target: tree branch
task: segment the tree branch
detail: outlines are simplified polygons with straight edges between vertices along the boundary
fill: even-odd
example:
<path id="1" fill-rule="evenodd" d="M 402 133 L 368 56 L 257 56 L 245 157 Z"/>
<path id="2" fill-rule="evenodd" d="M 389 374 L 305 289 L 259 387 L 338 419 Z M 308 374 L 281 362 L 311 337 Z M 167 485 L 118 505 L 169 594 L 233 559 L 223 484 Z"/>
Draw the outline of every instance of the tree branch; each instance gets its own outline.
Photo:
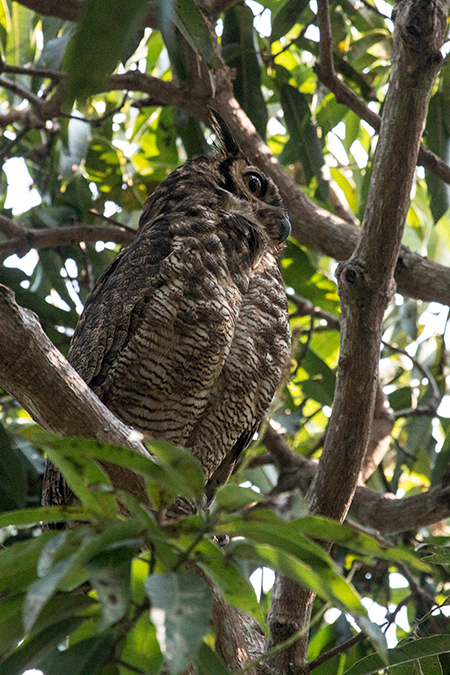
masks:
<path id="1" fill-rule="evenodd" d="M 307 493 L 311 511 L 341 521 L 345 519 L 355 492 L 368 442 L 374 409 L 383 315 L 394 290 L 393 274 L 398 259 L 414 174 L 431 87 L 442 60 L 440 50 L 445 36 L 448 1 L 432 3 L 404 0 L 398 4 L 391 75 L 385 103 L 361 238 L 351 258 L 338 267 L 338 284 L 341 301 L 341 346 L 338 375 L 333 408 L 317 473 Z M 276 640 L 285 639 L 285 631 L 297 630 L 308 624 L 314 595 L 279 575 L 273 588 L 269 622 Z M 299 673 L 309 673 L 306 657 L 307 642 L 304 638 L 283 654 L 282 670 L 287 672 L 291 664 L 296 664 Z M 328 0 L 319 0 L 320 14 L 323 19 L 324 53 L 330 48 Z M 280 628 L 280 620 L 286 621 L 284 636 Z"/>
<path id="2" fill-rule="evenodd" d="M 348 515 L 365 527 L 381 533 L 399 533 L 430 525 L 450 517 L 450 474 L 446 474 L 439 484 L 419 494 L 399 499 L 391 494 L 385 495 L 361 485 L 357 487 Z M 278 484 L 273 494 L 299 490 L 305 495 L 317 471 L 318 462 L 307 458 L 292 451 L 284 438 L 268 425 L 263 440 L 280 472 Z"/>
<path id="3" fill-rule="evenodd" d="M 64 436 L 88 437 L 131 449 L 151 459 L 150 454 L 142 443 L 136 439 L 138 433 L 120 421 L 107 409 L 45 335 L 35 314 L 18 306 L 11 290 L 0 284 L 0 385 L 13 396 L 42 427 Z M 147 501 L 145 486 L 140 477 L 128 470 L 114 465 L 108 465 L 108 472 L 114 485 L 118 488 L 126 490 L 143 501 Z"/>
<path id="4" fill-rule="evenodd" d="M 74 244 L 82 242 L 95 242 L 100 241 L 107 242 L 111 241 L 124 246 L 128 245 L 134 240 L 135 232 L 125 227 L 81 224 L 53 229 L 47 229 L 31 230 L 19 224 L 0 214 L 0 232 L 11 238 L 6 242 L 0 243 L 0 264 L 10 255 L 15 254 L 22 258 L 30 249 L 50 248 Z"/>

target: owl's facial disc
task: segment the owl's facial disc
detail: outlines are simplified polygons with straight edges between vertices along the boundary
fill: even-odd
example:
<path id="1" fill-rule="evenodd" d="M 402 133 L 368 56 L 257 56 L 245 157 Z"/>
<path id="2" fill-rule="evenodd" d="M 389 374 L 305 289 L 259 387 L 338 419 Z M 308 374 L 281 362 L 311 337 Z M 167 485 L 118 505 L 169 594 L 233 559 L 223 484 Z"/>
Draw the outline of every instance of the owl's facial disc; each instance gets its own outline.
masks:
<path id="1" fill-rule="evenodd" d="M 267 177 L 257 168 L 251 165 L 243 155 L 228 157 L 220 163 L 219 170 L 223 180 L 221 187 L 227 193 L 224 206 L 229 210 L 243 216 L 252 223 L 265 239 L 273 245 L 277 246 L 285 241 L 290 234 L 291 228 L 288 217 L 277 188 L 271 179 Z"/>

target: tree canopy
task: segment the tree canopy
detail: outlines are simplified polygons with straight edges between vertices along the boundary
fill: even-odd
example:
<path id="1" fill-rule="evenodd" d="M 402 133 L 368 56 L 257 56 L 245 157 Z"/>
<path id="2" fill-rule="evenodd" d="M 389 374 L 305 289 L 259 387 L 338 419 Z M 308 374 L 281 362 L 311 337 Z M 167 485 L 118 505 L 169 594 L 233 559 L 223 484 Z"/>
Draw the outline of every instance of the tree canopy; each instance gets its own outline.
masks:
<path id="1" fill-rule="evenodd" d="M 281 675 L 443 674 L 450 672 L 448 619 L 450 404 L 449 394 L 450 214 L 450 62 L 445 58 L 448 1 L 401 0 L 396 4 L 379 0 L 172 0 L 166 2 L 142 0 L 2 0 L 0 7 L 0 123 L 4 131 L 0 148 L 0 386 L 0 674 L 18 675 L 33 667 L 50 674 L 116 675 L 170 673 Z M 211 107 L 220 113 L 246 155 L 276 181 L 291 218 L 292 233 L 279 261 L 288 296 L 293 341 L 291 365 L 262 430 L 208 510 L 167 523 L 164 510 L 179 496 L 201 503 L 204 485 L 201 467 L 186 451 L 163 442 L 146 443 L 106 410 L 64 359 L 85 300 L 100 274 L 123 247 L 133 241 L 144 202 L 159 183 L 190 156 L 212 152 Z M 46 456 L 58 467 L 81 503 L 78 507 L 39 507 Z M 42 523 L 68 523 L 67 529 L 46 529 Z"/>

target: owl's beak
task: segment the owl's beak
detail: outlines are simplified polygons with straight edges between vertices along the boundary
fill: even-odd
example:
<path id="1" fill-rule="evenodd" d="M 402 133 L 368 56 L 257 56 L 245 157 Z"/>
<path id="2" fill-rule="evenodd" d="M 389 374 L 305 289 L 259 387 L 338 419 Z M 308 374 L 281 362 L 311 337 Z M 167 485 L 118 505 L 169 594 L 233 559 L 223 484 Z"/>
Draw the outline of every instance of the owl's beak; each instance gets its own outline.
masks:
<path id="1" fill-rule="evenodd" d="M 287 239 L 291 232 L 291 226 L 289 218 L 285 215 L 279 222 L 279 239 L 281 244 L 283 242 Z"/>

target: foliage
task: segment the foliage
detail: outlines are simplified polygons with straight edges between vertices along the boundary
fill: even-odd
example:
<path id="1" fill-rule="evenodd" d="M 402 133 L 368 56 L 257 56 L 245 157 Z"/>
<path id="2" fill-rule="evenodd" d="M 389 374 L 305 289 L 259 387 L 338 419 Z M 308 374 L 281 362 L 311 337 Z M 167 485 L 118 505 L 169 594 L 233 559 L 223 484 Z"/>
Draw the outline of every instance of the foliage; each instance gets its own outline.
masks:
<path id="1" fill-rule="evenodd" d="M 306 514 L 305 504 L 297 493 L 286 507 L 266 499 L 279 477 L 262 441 L 255 443 L 210 510 L 166 524 L 163 513 L 180 496 L 200 502 L 203 485 L 200 468 L 189 455 L 161 443 L 152 446 L 158 465 L 132 453 L 80 439 L 61 440 L 39 429 L 8 392 L 0 392 L 0 521 L 3 548 L 0 552 L 0 673 L 14 675 L 34 666 L 49 675 L 63 672 L 110 675 L 161 672 L 163 661 L 172 675 L 195 663 L 199 673 L 229 673 L 215 647 L 211 613 L 213 584 L 229 605 L 248 614 L 266 635 L 271 591 L 264 586 L 259 600 L 249 579 L 256 570 L 279 571 L 316 592 L 308 658 L 318 662 L 313 672 L 364 675 L 391 664 L 390 673 L 450 673 L 448 620 L 435 606 L 445 604 L 449 586 L 447 523 L 417 528 L 381 543 L 367 534 Z M 62 112 L 41 124 L 17 114 L 8 118 L 0 152 L 3 167 L 0 195 L 3 214 L 33 231 L 89 224 L 119 225 L 134 230 L 146 198 L 167 175 L 190 155 L 208 152 L 212 137 L 199 120 L 176 108 L 159 106 L 138 91 L 104 86 L 104 76 L 138 70 L 165 83 L 173 77 L 183 83 L 193 59 L 213 71 L 220 66 L 207 25 L 193 0 L 158 4 L 159 29 L 142 28 L 148 3 L 90 2 L 78 25 L 58 17 L 41 16 L 16 1 L 0 2 L 0 54 L 10 69 L 3 78 L 11 83 L 0 92 L 3 113 L 23 113 L 26 94 L 32 110 L 60 81 L 36 71 L 68 72 Z M 315 4 L 291 0 L 234 3 L 223 16 L 222 56 L 235 73 L 235 96 L 273 152 L 309 198 L 332 213 L 362 221 L 376 142 L 372 129 L 321 84 L 313 66 L 319 55 Z M 409 497 L 447 480 L 450 416 L 446 386 L 448 379 L 448 307 L 397 295 L 385 318 L 379 377 L 394 416 L 390 447 L 366 484 L 375 491 Z M 273 406 L 272 421 L 294 452 L 309 460 L 319 458 L 334 393 L 339 345 L 339 300 L 334 277 L 335 261 L 291 237 L 279 261 L 289 296 L 293 337 L 292 372 Z M 118 245 L 79 241 L 11 256 L 0 269 L 0 281 L 13 289 L 20 304 L 35 311 L 49 337 L 65 355 L 80 311 L 96 279 L 119 251 Z M 390 70 L 392 23 L 386 15 L 388 4 L 342 0 L 331 5 L 335 69 L 369 107 L 380 110 Z M 403 243 L 440 264 L 450 264 L 449 187 L 431 172 L 418 168 Z M 428 114 L 425 144 L 447 162 L 449 158 L 448 84 L 450 69 L 446 63 L 435 86 Z M 45 455 L 58 465 L 81 502 L 80 507 L 39 509 Z M 144 477 L 156 514 L 129 495 L 115 491 L 97 460 L 125 463 Z M 369 637 L 321 664 L 319 660 L 330 648 L 355 636 L 355 622 Z M 41 529 L 41 521 L 82 523 L 74 529 Z M 381 633 L 370 619 L 386 628 L 393 648 L 384 653 Z M 312 538 L 335 542 L 331 558 Z M 29 177 L 33 193 L 21 196 L 19 183 Z M 0 227 L 0 257 L 10 241 Z M 211 539 L 219 535 L 231 541 L 219 547 Z M 120 519 L 124 507 L 131 516 Z"/>

